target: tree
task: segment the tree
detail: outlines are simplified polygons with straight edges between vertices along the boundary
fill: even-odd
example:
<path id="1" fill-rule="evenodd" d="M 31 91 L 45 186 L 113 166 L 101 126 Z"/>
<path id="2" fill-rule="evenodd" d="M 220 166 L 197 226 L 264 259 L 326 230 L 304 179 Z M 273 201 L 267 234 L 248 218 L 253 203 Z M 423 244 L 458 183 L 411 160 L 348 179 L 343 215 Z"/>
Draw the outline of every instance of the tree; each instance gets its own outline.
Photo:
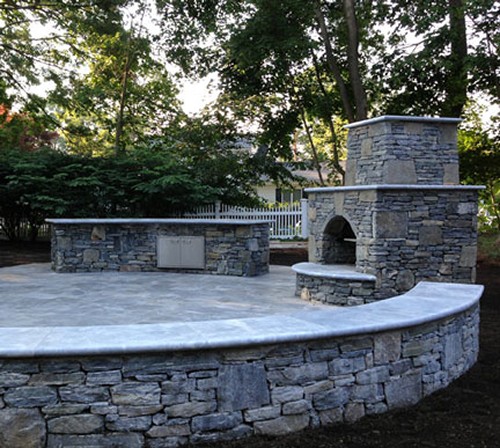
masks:
<path id="1" fill-rule="evenodd" d="M 268 148 L 267 157 L 287 159 L 291 157 L 291 139 L 296 129 L 301 126 L 306 132 L 311 130 L 309 122 L 313 116 L 325 122 L 331 134 L 330 141 L 334 169 L 343 175 L 343 170 L 339 161 L 342 150 L 335 135 L 334 116 L 345 117 L 350 121 L 366 118 L 367 102 L 361 79 L 365 61 L 358 56 L 359 31 L 358 24 L 351 5 L 337 2 L 330 10 L 317 1 L 282 0 L 274 2 L 254 0 L 239 3 L 228 1 L 220 8 L 211 3 L 203 10 L 196 8 L 198 2 L 187 2 L 191 7 L 181 8 L 179 3 L 170 1 L 158 2 L 166 10 L 164 26 L 167 31 L 165 43 L 170 55 L 178 55 L 184 67 L 195 67 L 189 73 L 202 73 L 209 69 L 218 69 L 221 79 L 221 87 L 224 93 L 220 105 L 238 119 L 248 121 L 259 128 L 258 142 Z M 349 38 L 346 33 L 340 35 L 335 49 L 327 29 L 328 24 L 340 23 L 346 31 L 345 14 L 349 14 Z M 174 29 L 168 26 L 173 17 L 183 17 L 187 15 L 193 20 L 174 20 L 180 25 Z M 316 168 L 319 169 L 318 156 L 312 150 Z M 186 47 L 183 36 L 190 36 L 188 42 L 189 50 L 183 51 Z M 213 47 L 206 47 L 207 35 L 214 43 Z M 212 58 L 199 58 L 200 54 L 211 54 Z"/>
<path id="2" fill-rule="evenodd" d="M 382 93 L 380 109 L 392 113 L 414 114 L 421 115 L 425 114 L 458 117 L 462 115 L 466 103 L 473 94 L 480 92 L 487 94 L 490 101 L 498 103 L 500 99 L 498 84 L 499 59 L 498 54 L 499 31 L 496 25 L 500 19 L 500 5 L 493 0 L 472 1 L 464 0 L 448 0 L 444 2 L 435 0 L 410 1 L 406 0 L 393 0 L 388 2 L 389 12 L 387 16 L 390 27 L 389 43 L 392 49 L 374 67 L 375 81 L 380 87 Z M 474 37 L 468 40 L 467 35 Z"/>
<path id="3" fill-rule="evenodd" d="M 120 22 L 120 8 L 127 4 L 129 0 L 91 0 L 84 2 L 73 0 L 63 0 L 55 2 L 49 2 L 33 0 L 22 0 L 14 2 L 1 2 L 0 7 L 0 79 L 17 92 L 18 100 L 30 98 L 29 88 L 46 80 L 56 81 L 68 75 L 67 64 L 72 58 L 67 50 L 72 49 L 76 54 L 80 51 L 78 47 L 85 39 L 85 34 L 88 30 L 101 31 L 106 30 L 109 34 Z M 52 31 L 39 35 L 34 34 L 35 24 Z"/>
<path id="4" fill-rule="evenodd" d="M 89 35 L 85 47 L 88 53 L 88 72 L 72 78 L 67 89 L 57 89 L 48 98 L 57 105 L 57 113 L 68 147 L 71 151 L 90 154 L 120 153 L 131 149 L 147 136 L 160 133 L 165 128 L 177 122 L 181 114 L 179 103 L 176 98 L 177 90 L 172 80 L 161 64 L 152 58 L 151 45 L 147 38 L 136 34 L 134 30 L 127 32 L 122 30 L 113 35 L 99 34 Z"/>
<path id="5" fill-rule="evenodd" d="M 459 131 L 458 142 L 459 146 L 461 178 L 465 183 L 476 185 L 484 185 L 485 189 L 480 192 L 480 222 L 484 228 L 492 228 L 500 231 L 500 138 L 499 125 L 500 117 L 494 117 L 489 126 L 485 127 L 480 118 L 481 110 L 472 105 L 467 111 L 468 119 Z"/>

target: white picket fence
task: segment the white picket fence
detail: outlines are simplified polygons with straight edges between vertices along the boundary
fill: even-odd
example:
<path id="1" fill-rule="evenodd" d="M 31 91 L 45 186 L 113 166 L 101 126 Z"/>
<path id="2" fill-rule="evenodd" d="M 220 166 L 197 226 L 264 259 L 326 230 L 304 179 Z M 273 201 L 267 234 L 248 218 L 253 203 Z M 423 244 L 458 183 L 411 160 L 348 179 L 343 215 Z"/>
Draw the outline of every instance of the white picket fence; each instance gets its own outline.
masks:
<path id="1" fill-rule="evenodd" d="M 299 202 L 288 204 L 278 204 L 268 207 L 252 208 L 229 206 L 219 202 L 198 208 L 192 212 L 185 215 L 185 218 L 195 219 L 199 218 L 214 219 L 231 219 L 262 220 L 269 221 L 271 226 L 270 233 L 270 239 L 283 239 L 308 238 L 307 218 L 308 216 L 308 203 L 306 199 L 303 199 Z"/>
<path id="2" fill-rule="evenodd" d="M 218 202 L 213 204 L 197 208 L 193 212 L 183 215 L 184 218 L 193 219 L 199 218 L 214 219 L 229 219 L 262 220 L 269 221 L 271 226 L 270 231 L 270 239 L 293 239 L 297 238 L 308 239 L 308 203 L 306 199 L 300 200 L 302 201 L 289 204 L 277 204 L 273 206 L 257 208 L 250 208 L 230 206 Z M 50 239 L 50 225 L 44 224 L 39 231 L 39 239 Z M 28 238 L 29 227 L 27 223 L 23 223 L 21 227 L 22 233 L 21 238 Z M 4 237 L 0 225 L 0 238 Z"/>

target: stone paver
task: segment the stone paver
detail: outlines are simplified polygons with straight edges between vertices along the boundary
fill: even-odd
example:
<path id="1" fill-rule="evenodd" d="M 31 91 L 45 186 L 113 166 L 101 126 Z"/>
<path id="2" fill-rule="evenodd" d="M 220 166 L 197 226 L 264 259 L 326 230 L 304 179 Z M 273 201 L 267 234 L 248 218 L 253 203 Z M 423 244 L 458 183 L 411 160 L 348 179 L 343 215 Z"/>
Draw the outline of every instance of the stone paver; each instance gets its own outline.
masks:
<path id="1" fill-rule="evenodd" d="M 142 324 L 203 321 L 266 316 L 271 314 L 290 313 L 313 308 L 329 308 L 304 302 L 294 297 L 295 285 L 295 275 L 289 267 L 273 266 L 270 274 L 252 278 L 178 273 L 106 272 L 93 273 L 61 274 L 51 272 L 49 264 L 31 264 L 0 269 L 0 327 L 34 327 Z"/>

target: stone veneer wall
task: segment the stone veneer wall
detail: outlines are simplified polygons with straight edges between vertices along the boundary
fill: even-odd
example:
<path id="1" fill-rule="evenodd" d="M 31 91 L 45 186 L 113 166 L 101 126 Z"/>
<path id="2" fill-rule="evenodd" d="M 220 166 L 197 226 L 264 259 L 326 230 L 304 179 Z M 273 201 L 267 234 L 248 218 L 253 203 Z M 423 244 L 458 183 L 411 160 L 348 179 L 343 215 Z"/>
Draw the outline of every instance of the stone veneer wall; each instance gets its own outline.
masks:
<path id="1" fill-rule="evenodd" d="M 97 357 L 18 359 L 0 359 L 0 445 L 8 447 L 62 447 L 73 446 L 172 447 L 188 443 L 220 441 L 248 436 L 254 434 L 277 435 L 336 422 L 352 422 L 364 416 L 414 404 L 423 397 L 444 387 L 472 366 L 478 355 L 478 305 L 452 316 L 406 329 L 304 342 L 204 351 Z"/>
<path id="2" fill-rule="evenodd" d="M 201 220 L 47 220 L 52 223 L 52 268 L 57 272 L 128 271 L 158 271 L 166 269 L 157 267 L 157 237 L 162 236 L 205 236 L 205 269 L 196 270 L 168 269 L 178 272 L 186 271 L 241 276 L 253 276 L 265 274 L 269 271 L 269 224 L 264 222 L 245 223 Z"/>
<path id="3" fill-rule="evenodd" d="M 459 164 L 457 148 L 457 125 L 461 119 L 394 116 L 385 116 L 348 125 L 348 149 L 345 185 L 398 184 L 459 184 Z"/>
<path id="4" fill-rule="evenodd" d="M 341 216 L 349 222 L 356 235 L 356 270 L 360 272 L 375 275 L 377 279 L 374 295 L 370 298 L 382 299 L 407 291 L 420 281 L 425 280 L 465 283 L 474 283 L 476 274 L 477 230 L 477 187 L 457 186 L 386 186 L 380 186 L 309 189 L 309 262 L 325 263 L 323 247 L 330 244 L 325 229 L 334 217 Z"/>
<path id="5" fill-rule="evenodd" d="M 321 277 L 297 273 L 296 276 L 296 286 L 295 295 L 303 300 L 319 302 L 327 304 L 342 306 L 354 306 L 371 303 L 377 300 L 375 293 L 375 282 L 358 280 Z"/>

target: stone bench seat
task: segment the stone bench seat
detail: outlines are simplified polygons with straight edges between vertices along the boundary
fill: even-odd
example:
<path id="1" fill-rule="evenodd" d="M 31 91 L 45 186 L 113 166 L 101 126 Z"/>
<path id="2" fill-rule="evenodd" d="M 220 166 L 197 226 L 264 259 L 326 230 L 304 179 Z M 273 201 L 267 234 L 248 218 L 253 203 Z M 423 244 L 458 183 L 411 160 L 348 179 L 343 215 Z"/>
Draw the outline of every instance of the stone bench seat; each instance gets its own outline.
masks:
<path id="1" fill-rule="evenodd" d="M 345 306 L 359 305 L 375 301 L 374 293 L 377 282 L 376 276 L 356 271 L 354 265 L 336 264 L 322 264 L 307 262 L 303 262 L 292 266 L 293 271 L 296 272 L 296 295 L 304 300 L 320 302 L 326 304 Z"/>
<path id="2" fill-rule="evenodd" d="M 309 262 L 302 262 L 292 266 L 293 271 L 298 274 L 307 275 L 313 277 L 317 277 L 334 279 L 360 281 L 369 281 L 376 282 L 376 276 L 369 274 L 361 273 L 355 270 L 354 265 L 340 264 L 321 264 Z"/>

